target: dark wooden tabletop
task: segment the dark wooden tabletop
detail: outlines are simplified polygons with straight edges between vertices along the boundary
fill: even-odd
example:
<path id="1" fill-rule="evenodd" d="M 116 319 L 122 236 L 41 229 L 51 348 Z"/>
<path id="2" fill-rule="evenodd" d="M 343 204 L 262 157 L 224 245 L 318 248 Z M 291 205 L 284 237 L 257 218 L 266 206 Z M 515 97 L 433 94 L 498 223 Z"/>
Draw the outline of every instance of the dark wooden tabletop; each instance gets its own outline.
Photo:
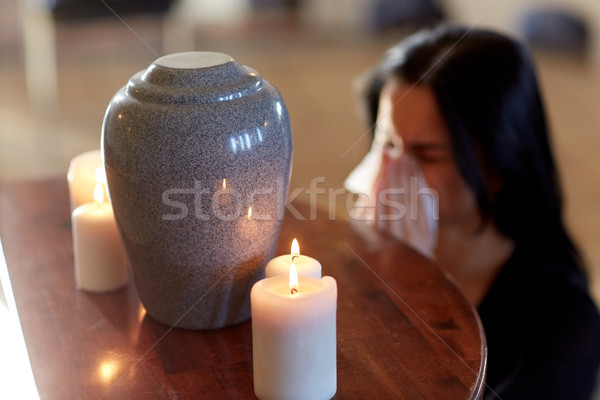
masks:
<path id="1" fill-rule="evenodd" d="M 66 179 L 5 184 L 0 187 L 0 231 L 15 298 L 35 380 L 41 399 L 253 399 L 251 325 L 248 321 L 232 327 L 213 331 L 192 331 L 169 328 L 146 316 L 132 283 L 122 290 L 107 294 L 92 294 L 75 290 L 71 229 Z M 296 207 L 305 220 L 298 220 L 288 213 L 283 223 L 277 254 L 288 253 L 292 237 L 298 237 L 302 252 L 321 261 L 324 275 L 332 275 L 337 281 L 339 293 L 337 318 L 338 388 L 336 399 L 480 399 L 484 389 L 487 352 L 485 337 L 475 310 L 437 266 L 409 248 L 358 223 L 331 219 L 321 211 L 313 221 L 307 207 Z"/>

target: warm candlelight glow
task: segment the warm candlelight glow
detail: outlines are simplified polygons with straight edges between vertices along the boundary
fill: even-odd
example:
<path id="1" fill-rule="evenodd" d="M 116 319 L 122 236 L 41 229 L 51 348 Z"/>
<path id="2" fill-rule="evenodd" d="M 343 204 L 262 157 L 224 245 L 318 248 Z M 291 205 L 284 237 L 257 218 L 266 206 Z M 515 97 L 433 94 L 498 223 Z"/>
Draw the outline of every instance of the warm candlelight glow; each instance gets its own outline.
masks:
<path id="1" fill-rule="evenodd" d="M 77 207 L 86 203 L 93 202 L 93 192 L 96 183 L 101 183 L 106 186 L 106 179 L 101 152 L 99 149 L 90 151 L 80 154 L 71 160 L 67 174 L 67 178 L 69 186 L 69 192 L 71 208 L 72 213 Z"/>
<path id="2" fill-rule="evenodd" d="M 97 183 L 106 184 L 107 182 L 106 174 L 104 168 L 102 167 L 97 167 L 95 171 L 95 179 Z"/>
<path id="3" fill-rule="evenodd" d="M 297 293 L 299 288 L 298 279 L 298 275 L 294 264 L 293 261 L 290 267 L 289 280 L 289 286 L 291 294 Z"/>
<path id="4" fill-rule="evenodd" d="M 138 321 L 141 323 L 143 320 L 147 312 L 146 311 L 145 307 L 141 304 L 139 305 L 138 314 Z"/>
<path id="5" fill-rule="evenodd" d="M 119 365 L 117 361 L 112 359 L 109 359 L 102 361 L 98 367 L 98 374 L 101 381 L 105 383 L 109 383 L 115 376 L 119 371 Z"/>
<path id="6" fill-rule="evenodd" d="M 291 249 L 291 255 L 294 256 L 298 256 L 300 255 L 300 251 L 298 242 L 296 238 L 294 238 L 292 242 Z"/>
<path id="7" fill-rule="evenodd" d="M 104 191 L 102 185 L 103 184 L 97 183 L 94 189 L 94 198 L 95 202 L 99 205 L 103 202 L 104 198 Z"/>
<path id="8" fill-rule="evenodd" d="M 226 190 L 227 186 L 226 181 L 226 179 L 223 179 L 222 186 L 223 190 Z"/>
<path id="9" fill-rule="evenodd" d="M 104 186 L 107 182 L 105 171 L 103 167 L 97 167 L 94 174 L 96 182 L 95 188 L 94 189 L 94 193 L 93 197 L 96 203 L 99 205 L 104 201 Z"/>
<path id="10" fill-rule="evenodd" d="M 252 218 L 252 207 L 250 206 L 248 210 L 247 218 L 250 219 Z"/>

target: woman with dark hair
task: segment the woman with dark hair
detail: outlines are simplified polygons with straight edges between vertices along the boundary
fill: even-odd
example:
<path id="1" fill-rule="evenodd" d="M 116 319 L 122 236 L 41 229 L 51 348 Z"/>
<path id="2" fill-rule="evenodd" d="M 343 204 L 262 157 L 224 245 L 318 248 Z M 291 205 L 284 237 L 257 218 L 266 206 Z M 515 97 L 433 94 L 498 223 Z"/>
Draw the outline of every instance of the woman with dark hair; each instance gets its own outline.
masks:
<path id="1" fill-rule="evenodd" d="M 600 361 L 600 316 L 589 295 L 581 259 L 563 224 L 561 197 L 556 171 L 548 139 L 548 129 L 532 61 L 524 46 L 514 40 L 490 31 L 448 26 L 416 33 L 388 51 L 379 65 L 370 73 L 364 99 L 370 126 L 375 130 L 374 148 L 378 142 L 381 153 L 371 192 L 378 195 L 399 180 L 390 177 L 410 165 L 420 182 L 436 192 L 440 215 L 433 229 L 422 229 L 432 224 L 421 224 L 416 236 L 435 235 L 435 240 L 429 240 L 431 254 L 440 266 L 450 273 L 467 296 L 477 307 L 486 333 L 489 352 L 486 399 L 590 399 Z M 380 224 L 383 207 L 372 207 L 378 226 L 402 237 L 411 234 L 410 228 L 396 229 L 393 217 Z"/>

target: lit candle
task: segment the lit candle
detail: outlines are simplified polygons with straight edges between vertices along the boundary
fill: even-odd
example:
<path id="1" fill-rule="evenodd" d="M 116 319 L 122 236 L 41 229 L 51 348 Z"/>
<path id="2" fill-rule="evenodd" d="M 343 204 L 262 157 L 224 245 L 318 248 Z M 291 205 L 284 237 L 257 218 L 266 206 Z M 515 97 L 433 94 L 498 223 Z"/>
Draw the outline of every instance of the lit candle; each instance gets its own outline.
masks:
<path id="1" fill-rule="evenodd" d="M 291 248 L 291 253 L 289 254 L 279 256 L 269 261 L 266 267 L 265 272 L 266 277 L 271 277 L 279 275 L 288 275 L 292 262 L 294 263 L 299 275 L 310 276 L 317 278 L 321 278 L 322 274 L 322 268 L 320 263 L 315 259 L 305 255 L 301 255 L 298 242 L 294 237 Z"/>
<path id="2" fill-rule="evenodd" d="M 104 191 L 102 183 L 97 183 L 94 190 L 94 201 L 77 207 L 72 214 L 73 244 L 74 249 L 75 275 L 76 286 L 80 289 L 95 292 L 103 292 L 117 289 L 127 284 L 128 276 L 125 260 L 125 252 L 116 225 L 111 204 L 104 200 Z"/>
<path id="3" fill-rule="evenodd" d="M 289 276 L 281 275 L 261 280 L 254 285 L 251 291 L 254 391 L 258 399 L 288 399 L 292 400 L 313 399 L 330 399 L 335 395 L 337 387 L 336 350 L 336 326 L 337 286 L 334 278 L 327 276 L 320 279 L 308 276 L 298 276 L 295 266 L 291 264 L 289 271 Z"/>
<path id="4" fill-rule="evenodd" d="M 68 183 L 71 208 L 72 211 L 79 206 L 93 201 L 93 196 L 94 188 L 97 182 L 98 171 L 105 177 L 102 158 L 100 150 L 93 150 L 80 154 L 71 160 L 67 174 Z"/>

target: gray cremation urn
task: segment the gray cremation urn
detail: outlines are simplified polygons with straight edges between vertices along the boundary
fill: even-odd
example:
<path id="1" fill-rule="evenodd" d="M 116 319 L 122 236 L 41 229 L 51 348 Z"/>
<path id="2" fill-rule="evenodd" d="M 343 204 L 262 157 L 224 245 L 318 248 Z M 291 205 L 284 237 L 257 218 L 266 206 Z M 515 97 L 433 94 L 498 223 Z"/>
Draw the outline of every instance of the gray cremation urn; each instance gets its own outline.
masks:
<path id="1" fill-rule="evenodd" d="M 114 96 L 106 111 L 102 134 L 102 145 L 109 190 L 115 216 L 127 253 L 138 293 L 149 315 L 168 325 L 191 329 L 214 329 L 242 322 L 250 317 L 250 290 L 253 284 L 264 276 L 264 265 L 273 257 L 282 221 L 291 168 L 292 140 L 288 114 L 280 93 L 254 70 L 238 63 L 228 55 L 208 52 L 190 52 L 168 55 L 157 59 L 146 70 L 138 72 Z"/>

